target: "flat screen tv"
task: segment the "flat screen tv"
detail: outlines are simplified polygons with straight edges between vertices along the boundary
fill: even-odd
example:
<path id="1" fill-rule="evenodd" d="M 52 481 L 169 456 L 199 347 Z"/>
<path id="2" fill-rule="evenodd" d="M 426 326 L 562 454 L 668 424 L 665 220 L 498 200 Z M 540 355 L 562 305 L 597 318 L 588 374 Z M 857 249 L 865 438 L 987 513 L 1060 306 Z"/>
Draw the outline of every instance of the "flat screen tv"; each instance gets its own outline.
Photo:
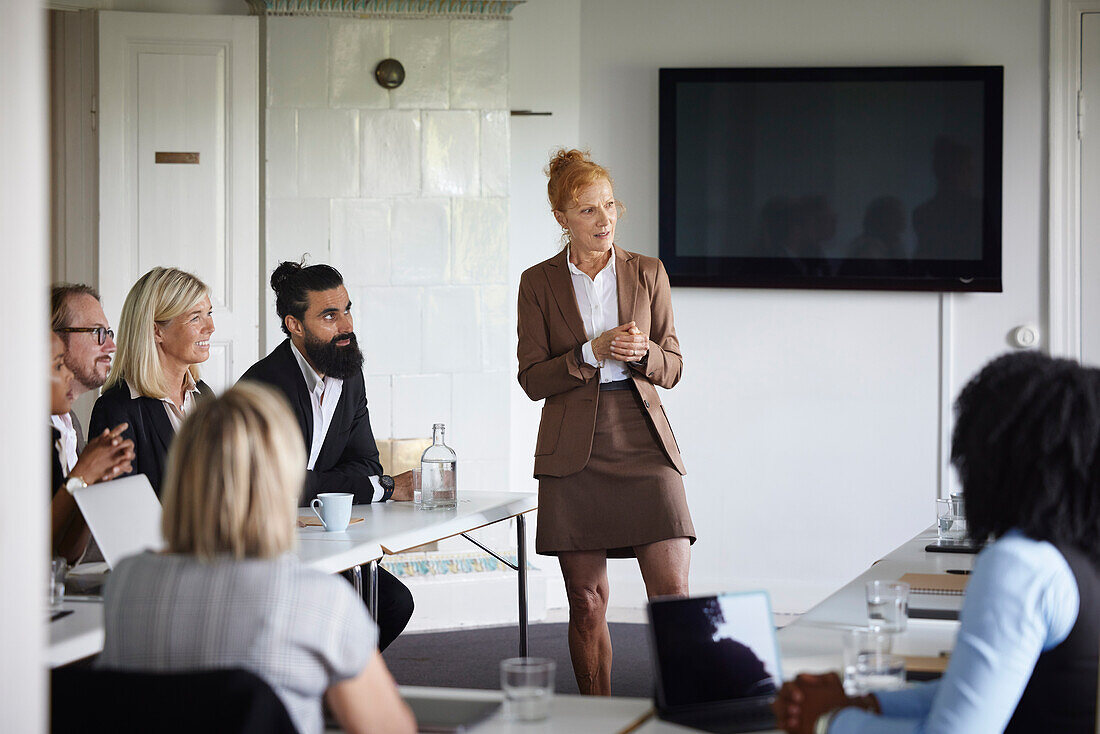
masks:
<path id="1" fill-rule="evenodd" d="M 660 69 L 660 123 L 659 228 L 660 254 L 674 286 L 878 289 L 1001 292 L 1001 212 L 1003 67 L 952 67 Z"/>

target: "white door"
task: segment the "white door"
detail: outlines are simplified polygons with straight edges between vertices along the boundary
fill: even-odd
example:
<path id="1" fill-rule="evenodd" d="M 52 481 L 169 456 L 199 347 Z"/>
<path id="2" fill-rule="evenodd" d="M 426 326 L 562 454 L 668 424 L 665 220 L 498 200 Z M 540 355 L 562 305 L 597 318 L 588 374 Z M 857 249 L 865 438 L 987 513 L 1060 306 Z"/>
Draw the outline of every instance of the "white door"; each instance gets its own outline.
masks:
<path id="1" fill-rule="evenodd" d="M 204 380 L 217 392 L 232 384 L 258 357 L 260 261 L 258 235 L 258 61 L 257 18 L 106 12 L 99 13 L 100 215 L 98 273 L 106 313 L 116 327 L 126 293 L 139 276 L 156 266 L 175 266 L 195 274 L 211 286 L 216 328 L 209 361 L 202 368 Z"/>
<path id="2" fill-rule="evenodd" d="M 1080 202 L 1081 288 L 1081 321 L 1082 361 L 1100 366 L 1100 205 L 1100 89 L 1100 13 L 1085 13 L 1082 17 L 1081 100 L 1084 114 L 1080 134 Z"/>

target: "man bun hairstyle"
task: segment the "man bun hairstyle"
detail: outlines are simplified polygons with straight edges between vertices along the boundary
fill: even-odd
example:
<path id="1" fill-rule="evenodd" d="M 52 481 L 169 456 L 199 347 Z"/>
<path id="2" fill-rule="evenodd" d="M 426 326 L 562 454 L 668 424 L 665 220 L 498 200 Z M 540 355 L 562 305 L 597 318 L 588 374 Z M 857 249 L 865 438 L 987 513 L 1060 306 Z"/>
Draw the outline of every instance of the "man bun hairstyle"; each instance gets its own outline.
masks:
<path id="1" fill-rule="evenodd" d="M 270 278 L 270 285 L 276 296 L 276 309 L 283 332 L 290 337 L 285 320 L 288 314 L 302 322 L 309 303 L 309 293 L 333 289 L 344 284 L 341 274 L 333 267 L 323 264 L 305 266 L 304 259 L 298 262 L 288 261 L 281 262 L 273 272 Z"/>
<path id="2" fill-rule="evenodd" d="M 1100 561 L 1100 370 L 1084 367 L 1071 360 L 1051 358 L 1031 351 L 1004 355 L 991 361 L 965 387 L 957 399 L 951 458 L 965 492 L 968 533 L 976 540 L 998 537 L 1014 527 L 1034 539 L 1078 548 L 1095 561 Z"/>

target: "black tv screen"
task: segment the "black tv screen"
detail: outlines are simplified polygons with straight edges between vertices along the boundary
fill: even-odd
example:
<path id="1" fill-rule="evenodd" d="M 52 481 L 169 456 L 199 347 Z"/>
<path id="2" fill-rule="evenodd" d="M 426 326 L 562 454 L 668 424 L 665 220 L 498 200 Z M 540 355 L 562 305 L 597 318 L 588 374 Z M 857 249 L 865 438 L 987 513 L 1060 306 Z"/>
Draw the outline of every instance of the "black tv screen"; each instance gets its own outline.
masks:
<path id="1" fill-rule="evenodd" d="M 787 287 L 1001 292 L 1001 199 L 1003 67 L 970 67 L 711 69 L 660 69 L 660 254 L 674 286 Z"/>

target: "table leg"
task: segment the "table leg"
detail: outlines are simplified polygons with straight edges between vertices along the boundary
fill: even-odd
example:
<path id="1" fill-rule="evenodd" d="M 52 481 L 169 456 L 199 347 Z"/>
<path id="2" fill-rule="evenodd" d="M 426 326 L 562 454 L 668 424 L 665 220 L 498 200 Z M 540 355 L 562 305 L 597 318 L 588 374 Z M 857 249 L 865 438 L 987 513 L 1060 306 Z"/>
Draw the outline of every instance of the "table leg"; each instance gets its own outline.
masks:
<path id="1" fill-rule="evenodd" d="M 373 620 L 377 623 L 378 619 L 378 560 L 371 560 L 368 565 L 368 608 Z"/>
<path id="2" fill-rule="evenodd" d="M 350 569 L 352 585 L 357 595 L 362 599 L 362 569 L 360 565 L 355 565 Z"/>
<path id="3" fill-rule="evenodd" d="M 520 657 L 528 657 L 528 610 L 527 557 L 525 523 L 525 518 L 523 514 L 516 515 L 517 523 L 517 551 L 518 585 L 519 625 L 520 634 L 519 649 Z"/>

